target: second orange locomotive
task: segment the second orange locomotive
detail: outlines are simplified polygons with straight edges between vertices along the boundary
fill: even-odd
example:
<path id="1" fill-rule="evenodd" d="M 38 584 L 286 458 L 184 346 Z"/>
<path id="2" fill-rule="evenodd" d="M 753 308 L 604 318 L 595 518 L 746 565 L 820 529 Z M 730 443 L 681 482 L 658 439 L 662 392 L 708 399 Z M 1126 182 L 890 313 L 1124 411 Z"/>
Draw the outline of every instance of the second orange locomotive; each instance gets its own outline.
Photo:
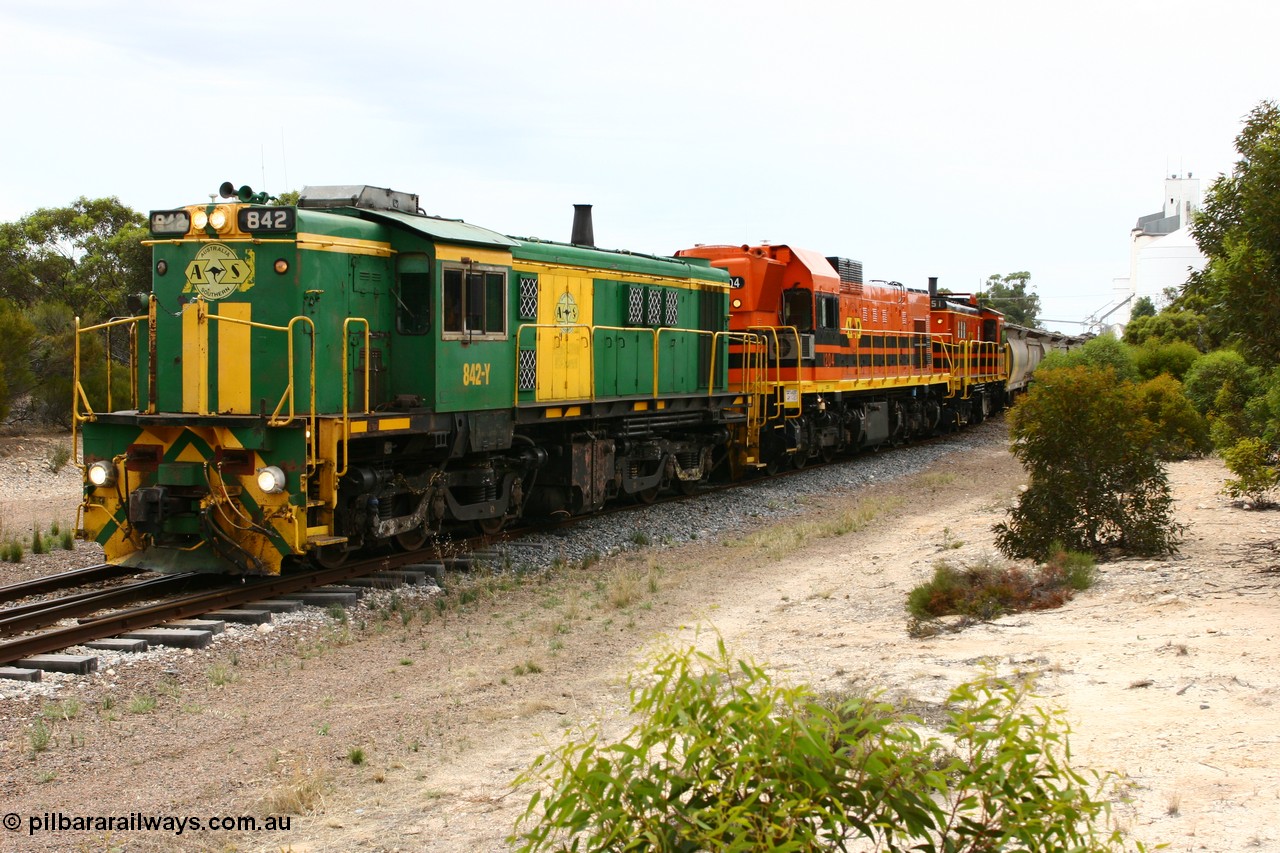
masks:
<path id="1" fill-rule="evenodd" d="M 787 464 L 800 467 L 816 456 L 827 460 L 837 453 L 894 442 L 981 420 L 1007 402 L 1003 315 L 966 294 L 938 294 L 935 279 L 930 279 L 928 291 L 906 287 L 897 282 L 863 281 L 861 263 L 790 246 L 766 245 L 751 246 L 701 245 L 675 253 L 677 257 L 703 258 L 731 275 L 730 330 L 757 337 L 763 346 L 733 345 L 730 354 L 731 380 L 761 389 L 759 406 L 739 443 L 738 465 L 775 470 Z"/>

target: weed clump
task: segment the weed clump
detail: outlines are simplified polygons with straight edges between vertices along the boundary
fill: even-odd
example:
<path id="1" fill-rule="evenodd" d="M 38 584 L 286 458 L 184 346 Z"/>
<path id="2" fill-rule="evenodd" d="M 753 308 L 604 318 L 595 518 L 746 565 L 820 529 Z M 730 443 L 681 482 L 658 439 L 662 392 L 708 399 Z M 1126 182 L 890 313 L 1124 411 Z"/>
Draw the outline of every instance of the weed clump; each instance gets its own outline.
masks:
<path id="1" fill-rule="evenodd" d="M 1060 607 L 1076 592 L 1089 588 L 1096 582 L 1096 565 L 1092 555 L 1056 548 L 1042 566 L 1029 570 L 988 560 L 969 566 L 958 567 L 942 559 L 935 564 L 933 578 L 909 591 L 905 607 L 915 620 L 927 620 L 950 615 L 958 615 L 977 620 L 989 620 L 1009 613 Z"/>

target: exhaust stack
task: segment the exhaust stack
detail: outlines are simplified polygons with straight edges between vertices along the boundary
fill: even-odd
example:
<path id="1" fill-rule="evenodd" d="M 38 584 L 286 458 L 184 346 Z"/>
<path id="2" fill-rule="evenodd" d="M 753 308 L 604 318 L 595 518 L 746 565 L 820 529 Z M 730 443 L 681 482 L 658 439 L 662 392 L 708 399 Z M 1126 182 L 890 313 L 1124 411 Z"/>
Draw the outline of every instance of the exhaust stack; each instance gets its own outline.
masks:
<path id="1" fill-rule="evenodd" d="M 593 231 L 592 212 L 592 204 L 574 204 L 574 217 L 570 242 L 574 245 L 595 248 Z"/>
<path id="2" fill-rule="evenodd" d="M 937 297 L 937 293 L 938 277 L 934 276 L 928 277 L 928 291 L 931 301 Z"/>

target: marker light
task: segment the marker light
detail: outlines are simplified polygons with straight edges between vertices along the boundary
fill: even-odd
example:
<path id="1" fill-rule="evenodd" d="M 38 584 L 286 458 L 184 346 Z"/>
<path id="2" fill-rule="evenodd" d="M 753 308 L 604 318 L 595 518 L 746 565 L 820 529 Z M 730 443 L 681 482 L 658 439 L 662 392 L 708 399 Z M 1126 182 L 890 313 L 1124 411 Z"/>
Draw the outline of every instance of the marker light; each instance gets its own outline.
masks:
<path id="1" fill-rule="evenodd" d="M 87 476 L 90 483 L 96 487 L 106 486 L 114 482 L 115 478 L 115 470 L 114 465 L 106 461 L 98 461 L 93 463 L 88 467 Z"/>
<path id="2" fill-rule="evenodd" d="M 278 274 L 285 274 L 289 268 L 288 262 L 284 259 L 277 259 L 274 263 L 273 267 L 275 272 Z"/>
<path id="3" fill-rule="evenodd" d="M 263 492 L 269 494 L 276 494 L 282 492 L 286 484 L 286 478 L 284 472 L 278 466 L 265 466 L 257 470 L 256 478 L 259 489 Z"/>

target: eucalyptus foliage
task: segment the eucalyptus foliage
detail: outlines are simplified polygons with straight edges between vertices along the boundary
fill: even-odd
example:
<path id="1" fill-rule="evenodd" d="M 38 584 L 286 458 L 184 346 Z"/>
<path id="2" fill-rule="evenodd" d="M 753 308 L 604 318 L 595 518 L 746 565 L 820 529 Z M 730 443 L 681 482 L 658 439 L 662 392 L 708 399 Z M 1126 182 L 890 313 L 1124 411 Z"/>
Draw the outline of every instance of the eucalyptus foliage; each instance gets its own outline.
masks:
<path id="1" fill-rule="evenodd" d="M 608 743 L 597 723 L 536 760 L 516 781 L 533 795 L 510 840 L 520 851 L 751 851 L 864 850 L 975 853 L 982 851 L 1111 851 L 1128 849 L 1120 831 L 1104 828 L 1109 808 L 1100 792 L 1105 779 L 1070 767 L 1066 727 L 1059 713 L 1027 706 L 1027 688 L 994 678 L 960 686 L 950 695 L 939 736 L 921 734 L 922 721 L 869 697 L 826 702 L 805 686 L 780 686 L 756 663 L 730 658 L 721 640 L 714 654 L 689 649 L 665 651 L 631 681 L 631 712 L 638 720 L 624 739 Z"/>
<path id="2" fill-rule="evenodd" d="M 1135 384 L 1119 380 L 1112 368 L 1074 367 L 1046 369 L 1042 365 L 1028 394 L 1012 409 L 1009 417 L 1012 452 L 1029 473 L 1030 483 L 1005 522 L 995 525 L 997 547 L 1008 556 L 1045 560 L 1056 544 L 1071 550 L 1097 554 L 1113 548 L 1140 555 L 1160 555 L 1175 552 L 1182 528 L 1172 520 L 1172 497 L 1165 471 L 1156 453 L 1160 427 L 1143 414 L 1147 402 Z"/>
<path id="3" fill-rule="evenodd" d="M 1280 105 L 1265 100 L 1251 111 L 1234 143 L 1239 157 L 1230 174 L 1220 176 L 1209 188 L 1203 207 L 1192 221 L 1192 233 L 1209 262 L 1204 269 L 1190 276 L 1184 301 L 1195 301 L 1255 363 L 1273 364 L 1280 360 Z"/>

